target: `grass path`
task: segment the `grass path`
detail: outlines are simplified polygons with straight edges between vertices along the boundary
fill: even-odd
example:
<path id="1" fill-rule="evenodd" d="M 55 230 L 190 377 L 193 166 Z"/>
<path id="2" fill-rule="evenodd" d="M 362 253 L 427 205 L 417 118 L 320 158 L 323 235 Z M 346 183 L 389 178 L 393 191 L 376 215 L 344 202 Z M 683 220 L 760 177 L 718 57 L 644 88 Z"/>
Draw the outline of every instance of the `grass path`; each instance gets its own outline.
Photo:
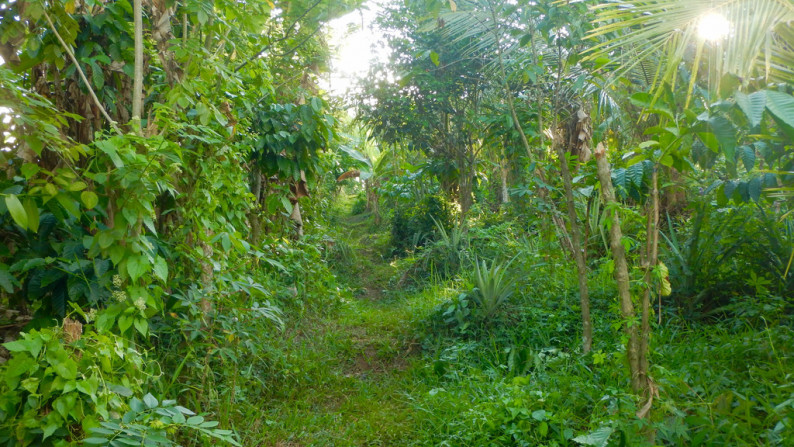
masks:
<path id="1" fill-rule="evenodd" d="M 285 349 L 295 380 L 279 390 L 264 416 L 256 445 L 275 446 L 391 446 L 411 445 L 421 430 L 417 426 L 420 416 L 412 403 L 414 396 L 426 395 L 427 390 L 420 377 L 423 364 L 418 344 L 412 339 L 411 323 L 418 300 L 423 300 L 422 296 L 389 291 L 389 282 L 397 270 L 381 257 L 378 250 L 387 235 L 368 232 L 368 220 L 344 217 L 345 229 L 344 242 L 351 247 L 349 264 L 340 269 L 340 276 L 354 292 L 354 297 L 344 301 L 337 311 L 300 319 L 297 327 L 288 329 L 280 349 Z"/>

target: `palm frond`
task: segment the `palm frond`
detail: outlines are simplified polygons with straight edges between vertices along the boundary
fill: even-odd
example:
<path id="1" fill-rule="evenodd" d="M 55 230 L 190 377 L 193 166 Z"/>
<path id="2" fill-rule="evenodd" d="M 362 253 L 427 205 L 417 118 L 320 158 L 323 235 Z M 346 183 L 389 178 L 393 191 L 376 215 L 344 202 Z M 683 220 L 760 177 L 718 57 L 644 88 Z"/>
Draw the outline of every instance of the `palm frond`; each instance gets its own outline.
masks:
<path id="1" fill-rule="evenodd" d="M 730 73 L 743 78 L 763 77 L 771 81 L 793 83 L 794 79 L 794 34 L 789 23 L 794 19 L 794 3 L 789 0 L 642 0 L 629 3 L 621 0 L 601 4 L 595 7 L 598 24 L 589 37 L 606 39 L 591 50 L 590 58 L 595 58 L 605 54 L 620 64 L 614 74 L 621 76 L 634 69 L 650 58 L 661 57 L 664 66 L 655 82 L 675 82 L 677 66 L 695 49 L 696 54 L 693 63 L 697 67 L 705 45 L 716 57 L 715 69 L 719 75 Z M 698 28 L 703 17 L 709 14 L 719 14 L 730 23 L 730 32 L 723 41 L 709 42 L 698 36 Z"/>

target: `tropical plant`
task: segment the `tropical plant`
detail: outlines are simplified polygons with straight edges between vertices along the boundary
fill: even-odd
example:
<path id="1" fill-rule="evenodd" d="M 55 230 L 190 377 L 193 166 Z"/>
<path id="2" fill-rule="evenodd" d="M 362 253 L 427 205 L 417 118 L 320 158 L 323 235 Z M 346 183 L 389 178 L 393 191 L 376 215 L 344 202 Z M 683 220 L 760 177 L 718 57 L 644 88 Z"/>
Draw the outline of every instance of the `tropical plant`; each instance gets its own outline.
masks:
<path id="1" fill-rule="evenodd" d="M 505 263 L 498 263 L 494 260 L 490 265 L 484 260 L 479 260 L 475 259 L 473 276 L 475 288 L 471 291 L 471 297 L 477 305 L 478 317 L 487 324 L 513 294 L 515 291 L 515 278 L 511 276 L 510 267 L 512 260 Z"/>
<path id="2" fill-rule="evenodd" d="M 605 36 L 605 40 L 594 47 L 593 59 L 605 53 L 620 66 L 605 65 L 604 69 L 615 70 L 615 79 L 647 60 L 659 61 L 658 69 L 652 77 L 657 87 L 669 83 L 676 84 L 679 63 L 691 57 L 690 48 L 695 47 L 694 57 L 690 61 L 694 72 L 689 81 L 689 91 L 693 89 L 699 65 L 707 60 L 713 60 L 709 67 L 714 73 L 714 87 L 718 87 L 723 74 L 728 73 L 737 76 L 747 82 L 766 81 L 794 83 L 794 51 L 792 45 L 794 38 L 789 22 L 794 18 L 794 6 L 788 0 L 721 0 L 717 1 L 705 0 L 690 1 L 676 0 L 644 0 L 637 2 L 612 2 L 596 6 L 598 24 L 589 37 Z"/>

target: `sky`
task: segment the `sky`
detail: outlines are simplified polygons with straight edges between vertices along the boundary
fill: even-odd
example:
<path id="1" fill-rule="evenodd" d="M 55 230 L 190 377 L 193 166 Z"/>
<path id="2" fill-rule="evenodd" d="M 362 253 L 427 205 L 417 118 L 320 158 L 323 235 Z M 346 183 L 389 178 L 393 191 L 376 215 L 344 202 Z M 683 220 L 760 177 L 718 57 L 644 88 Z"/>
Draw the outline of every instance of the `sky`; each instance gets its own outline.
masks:
<path id="1" fill-rule="evenodd" d="M 330 74 L 322 81 L 322 86 L 334 96 L 343 96 L 354 83 L 356 79 L 367 74 L 370 64 L 372 60 L 387 60 L 387 54 L 383 48 L 376 43 L 383 41 L 380 34 L 375 28 L 375 20 L 379 9 L 377 0 L 367 0 L 361 9 L 329 22 L 329 42 L 335 54 L 332 60 Z"/>

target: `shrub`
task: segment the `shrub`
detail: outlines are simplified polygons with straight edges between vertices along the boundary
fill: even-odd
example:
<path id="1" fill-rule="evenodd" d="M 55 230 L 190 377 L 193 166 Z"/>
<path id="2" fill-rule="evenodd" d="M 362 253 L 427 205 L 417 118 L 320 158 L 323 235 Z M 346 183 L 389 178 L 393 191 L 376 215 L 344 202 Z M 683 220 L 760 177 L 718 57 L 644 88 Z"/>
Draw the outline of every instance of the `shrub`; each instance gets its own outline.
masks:
<path id="1" fill-rule="evenodd" d="M 401 206 L 396 209 L 392 219 L 391 234 L 391 244 L 395 251 L 399 253 L 411 250 L 417 247 L 425 245 L 438 239 L 437 225 L 441 226 L 444 230 L 449 231 L 453 225 L 453 216 L 450 204 L 442 197 L 438 195 L 427 195 L 420 202 Z"/>
<path id="2" fill-rule="evenodd" d="M 498 264 L 494 261 L 490 266 L 484 261 L 475 261 L 475 273 L 474 277 L 476 288 L 471 294 L 478 306 L 478 315 L 484 323 L 488 323 L 490 319 L 510 296 L 515 292 L 515 281 L 507 275 L 511 262 L 504 264 Z"/>
<path id="3" fill-rule="evenodd" d="M 123 414 L 128 406 L 127 398 L 137 394 L 142 396 L 145 377 L 143 356 L 125 339 L 111 334 L 99 334 L 90 330 L 81 335 L 72 331 L 65 332 L 60 326 L 21 334 L 21 338 L 4 345 L 13 355 L 0 371 L 0 437 L 0 443 L 12 445 L 34 445 L 43 446 L 60 445 L 66 440 L 80 439 L 91 429 L 99 426 L 101 420 L 110 419 L 112 414 Z"/>
<path id="4" fill-rule="evenodd" d="M 351 215 L 355 216 L 361 214 L 365 212 L 367 207 L 367 202 L 366 198 L 365 193 L 361 192 L 356 197 L 352 205 L 351 211 Z"/>
<path id="5" fill-rule="evenodd" d="M 172 401 L 159 402 L 153 395 L 147 393 L 142 400 L 133 396 L 143 396 L 146 389 L 153 384 L 148 379 L 159 377 L 160 371 L 151 371 L 151 363 L 125 338 L 109 333 L 95 332 L 91 326 L 83 333 L 81 324 L 67 318 L 62 326 L 22 333 L 18 340 L 3 344 L 11 353 L 11 358 L 0 370 L 0 444 L 12 446 L 67 446 L 81 440 L 88 445 L 143 445 L 166 446 L 176 445 L 169 439 L 179 429 L 186 429 L 236 445 L 232 430 L 214 429 L 218 422 L 211 422 Z"/>

